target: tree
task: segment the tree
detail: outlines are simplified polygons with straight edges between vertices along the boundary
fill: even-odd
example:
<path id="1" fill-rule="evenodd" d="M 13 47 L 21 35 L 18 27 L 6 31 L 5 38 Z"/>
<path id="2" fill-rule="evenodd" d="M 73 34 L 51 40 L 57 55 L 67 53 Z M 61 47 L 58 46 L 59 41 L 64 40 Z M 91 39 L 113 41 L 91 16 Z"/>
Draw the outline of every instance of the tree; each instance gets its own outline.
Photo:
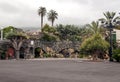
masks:
<path id="1" fill-rule="evenodd" d="M 45 34 L 39 39 L 42 41 L 50 42 L 59 41 L 59 37 L 58 37 L 55 35 L 47 33 L 43 33 Z"/>
<path id="2" fill-rule="evenodd" d="M 98 19 L 103 23 L 109 23 L 109 21 L 115 22 L 117 21 L 115 20 L 120 18 L 119 16 L 115 16 L 116 14 L 116 12 L 110 12 L 108 11 L 102 14 L 106 17 L 104 18 Z"/>
<path id="3" fill-rule="evenodd" d="M 56 28 L 59 36 L 61 40 L 65 40 L 76 41 L 82 41 L 83 37 L 86 36 L 87 32 L 87 28 L 77 26 L 73 25 L 60 25 L 62 24 L 58 25 L 57 24 Z"/>
<path id="4" fill-rule="evenodd" d="M 59 37 L 57 36 L 57 32 L 56 28 L 52 27 L 47 24 L 45 24 L 45 25 L 42 29 L 43 35 L 40 39 L 40 40 L 45 41 L 59 41 Z"/>
<path id="5" fill-rule="evenodd" d="M 94 20 L 91 24 L 87 24 L 87 27 L 91 28 L 90 29 L 92 34 L 100 33 L 100 29 L 99 22 L 95 21 Z"/>
<path id="6" fill-rule="evenodd" d="M 43 26 L 43 18 L 46 14 L 46 8 L 44 7 L 39 7 L 38 11 L 38 15 L 41 16 L 41 29 Z"/>
<path id="7" fill-rule="evenodd" d="M 58 14 L 56 11 L 52 10 L 50 10 L 48 14 L 48 20 L 51 21 L 53 27 L 53 25 L 56 18 L 57 20 L 58 16 L 57 18 Z"/>
<path id="8" fill-rule="evenodd" d="M 15 33 L 11 32 L 7 34 L 6 37 L 6 38 L 10 40 L 15 50 L 16 54 L 16 59 L 19 59 L 20 53 L 21 52 L 19 52 L 22 45 L 24 41 L 27 37 L 24 33 L 18 32 L 20 33 L 16 32 L 13 32 Z"/>
<path id="9" fill-rule="evenodd" d="M 4 39 L 6 35 L 9 35 L 7 34 L 14 32 L 12 33 L 16 32 L 14 33 L 19 32 L 24 32 L 22 29 L 13 27 L 14 26 L 7 26 L 9 27 L 5 27 L 3 30 L 3 35 Z"/>
<path id="10" fill-rule="evenodd" d="M 104 25 L 106 25 L 105 28 L 106 26 L 107 30 L 110 30 L 106 32 L 106 36 L 105 37 L 107 41 L 110 41 L 110 36 L 112 38 L 114 36 L 111 35 L 111 31 L 113 31 L 113 28 L 109 28 L 110 23 L 111 24 L 114 24 L 114 28 L 119 28 L 119 24 L 120 16 L 116 16 L 116 12 L 110 12 L 108 11 L 102 14 L 106 17 L 104 18 L 99 19 L 99 22 L 100 20 L 102 25 L 100 25 L 104 27 Z M 116 47 L 116 43 L 117 42 L 113 41 L 113 45 L 111 46 Z"/>
<path id="11" fill-rule="evenodd" d="M 56 30 L 56 28 L 52 27 L 47 24 L 46 23 L 42 29 L 42 32 L 50 33 L 55 34 Z"/>
<path id="12" fill-rule="evenodd" d="M 102 14 L 106 17 L 104 18 L 100 18 L 99 21 L 101 21 L 102 25 L 100 25 L 104 27 L 103 25 L 109 25 L 110 22 L 115 23 L 116 22 L 115 28 L 117 25 L 118 23 L 119 25 L 119 21 L 118 21 L 120 18 L 120 16 L 116 16 L 116 12 L 110 12 L 108 11 Z"/>
<path id="13" fill-rule="evenodd" d="M 104 40 L 101 35 L 102 34 L 96 33 L 98 34 L 95 34 L 89 38 L 84 41 L 81 45 L 80 51 L 81 49 L 82 52 L 86 52 L 86 54 L 92 54 L 93 58 L 93 60 L 97 60 L 97 58 L 100 53 L 102 53 L 106 52 L 109 46 L 109 43 Z"/>

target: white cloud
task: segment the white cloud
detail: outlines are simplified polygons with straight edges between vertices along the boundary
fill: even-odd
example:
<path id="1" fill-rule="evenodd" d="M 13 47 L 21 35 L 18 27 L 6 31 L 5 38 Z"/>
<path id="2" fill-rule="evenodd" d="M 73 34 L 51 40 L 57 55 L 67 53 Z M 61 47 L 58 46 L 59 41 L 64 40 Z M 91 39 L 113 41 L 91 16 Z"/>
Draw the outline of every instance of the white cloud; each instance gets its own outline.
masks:
<path id="1" fill-rule="evenodd" d="M 7 26 L 12 25 L 18 27 L 39 27 L 40 25 L 40 18 L 37 14 L 37 11 L 40 6 L 44 6 L 49 11 L 51 9 L 55 10 L 57 11 L 59 16 L 58 15 L 58 20 L 55 21 L 55 24 L 60 24 L 58 23 L 67 24 L 75 24 L 79 25 L 89 23 L 94 20 L 98 20 L 96 19 L 103 17 L 102 13 L 108 11 L 112 11 L 119 12 L 119 6 L 120 0 L 86 0 L 0 0 L 0 26 Z M 45 17 L 45 23 L 49 23 L 51 22 L 47 21 L 47 17 Z"/>

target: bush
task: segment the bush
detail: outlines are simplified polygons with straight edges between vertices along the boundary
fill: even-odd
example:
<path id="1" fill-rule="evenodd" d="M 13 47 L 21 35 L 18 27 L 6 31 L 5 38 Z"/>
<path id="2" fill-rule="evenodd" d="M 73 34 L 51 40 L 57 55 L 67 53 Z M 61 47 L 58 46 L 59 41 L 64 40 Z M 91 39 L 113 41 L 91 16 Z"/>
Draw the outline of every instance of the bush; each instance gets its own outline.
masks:
<path id="1" fill-rule="evenodd" d="M 108 50 L 109 44 L 110 43 L 108 43 L 102 38 L 101 34 L 97 33 L 98 34 L 95 34 L 89 38 L 84 41 L 81 45 L 80 51 L 81 51 L 87 55 L 92 55 L 93 59 L 93 60 L 97 60 L 99 55 L 101 54 L 99 53 L 104 53 L 104 55 L 107 50 Z M 88 53 L 85 53 L 86 52 Z"/>
<path id="2" fill-rule="evenodd" d="M 42 41 L 58 41 L 60 39 L 58 37 L 52 34 L 44 33 L 44 36 L 39 39 Z"/>
<path id="3" fill-rule="evenodd" d="M 113 59 L 114 59 L 118 62 L 120 62 L 120 54 L 115 54 L 113 55 Z"/>
<path id="4" fill-rule="evenodd" d="M 115 49 L 113 50 L 113 54 L 120 54 L 120 48 Z"/>
<path id="5" fill-rule="evenodd" d="M 83 58 L 85 56 L 83 54 L 79 54 L 78 57 L 79 58 Z"/>
<path id="6" fill-rule="evenodd" d="M 95 54 L 93 53 L 99 54 L 95 52 L 99 51 L 97 52 L 99 52 L 103 51 L 101 52 L 106 52 L 109 46 L 109 43 L 108 43 L 104 40 L 100 34 L 96 34 L 87 39 L 82 43 L 80 47 L 81 47 L 80 50 L 84 53 L 90 55 L 91 54 Z"/>
<path id="7" fill-rule="evenodd" d="M 113 51 L 113 57 L 112 55 L 113 59 L 114 59 L 118 62 L 120 62 L 120 49 L 116 49 L 114 50 Z"/>
<path id="8" fill-rule="evenodd" d="M 50 57 L 51 57 L 51 55 L 46 53 L 42 55 L 47 58 Z"/>

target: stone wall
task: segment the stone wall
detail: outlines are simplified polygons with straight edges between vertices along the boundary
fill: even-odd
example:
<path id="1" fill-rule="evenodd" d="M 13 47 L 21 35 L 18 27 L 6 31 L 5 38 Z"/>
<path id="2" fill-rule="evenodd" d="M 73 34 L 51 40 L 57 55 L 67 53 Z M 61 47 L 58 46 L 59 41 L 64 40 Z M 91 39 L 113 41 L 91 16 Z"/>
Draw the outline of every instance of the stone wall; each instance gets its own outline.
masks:
<path id="1" fill-rule="evenodd" d="M 62 49 L 71 48 L 75 50 L 79 50 L 80 44 L 82 43 L 78 42 L 66 41 L 50 42 L 38 41 L 35 41 L 34 44 L 34 48 L 39 47 L 46 51 L 46 47 L 50 47 L 51 48 L 56 52 L 58 52 L 62 50 Z"/>

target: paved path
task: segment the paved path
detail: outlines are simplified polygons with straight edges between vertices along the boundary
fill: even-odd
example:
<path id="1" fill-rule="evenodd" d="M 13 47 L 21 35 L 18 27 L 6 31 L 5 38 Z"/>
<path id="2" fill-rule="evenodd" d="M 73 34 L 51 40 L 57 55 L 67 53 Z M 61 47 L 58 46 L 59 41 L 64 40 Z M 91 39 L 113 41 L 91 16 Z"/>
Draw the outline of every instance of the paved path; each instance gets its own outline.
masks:
<path id="1" fill-rule="evenodd" d="M 51 60 L 44 61 L 40 60 L 0 60 L 0 82 L 120 82 L 120 63 L 101 62 L 89 62 L 81 60 L 76 59 L 68 60 L 55 60 L 53 59 Z"/>

